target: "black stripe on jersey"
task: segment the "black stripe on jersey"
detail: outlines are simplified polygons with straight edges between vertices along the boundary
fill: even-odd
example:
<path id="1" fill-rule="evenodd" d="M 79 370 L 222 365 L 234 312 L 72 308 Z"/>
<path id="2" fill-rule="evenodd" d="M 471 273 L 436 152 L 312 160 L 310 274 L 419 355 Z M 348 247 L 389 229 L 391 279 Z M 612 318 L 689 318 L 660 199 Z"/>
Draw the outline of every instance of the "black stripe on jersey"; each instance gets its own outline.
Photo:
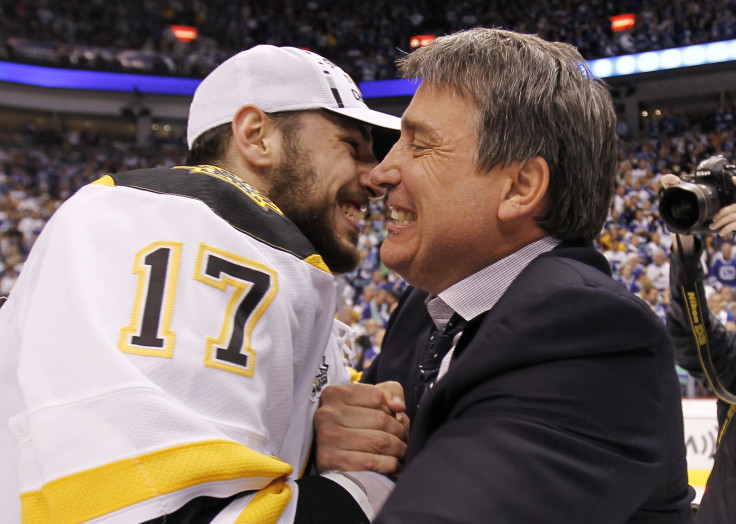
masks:
<path id="1" fill-rule="evenodd" d="M 291 221 L 283 215 L 273 203 L 239 178 L 224 170 L 213 166 L 179 166 L 172 168 L 156 168 L 131 171 L 109 175 L 114 181 L 116 186 L 124 186 L 158 193 L 182 196 L 196 199 L 206 204 L 212 211 L 242 232 L 277 249 L 287 252 L 304 259 L 317 253 L 311 243 Z"/>

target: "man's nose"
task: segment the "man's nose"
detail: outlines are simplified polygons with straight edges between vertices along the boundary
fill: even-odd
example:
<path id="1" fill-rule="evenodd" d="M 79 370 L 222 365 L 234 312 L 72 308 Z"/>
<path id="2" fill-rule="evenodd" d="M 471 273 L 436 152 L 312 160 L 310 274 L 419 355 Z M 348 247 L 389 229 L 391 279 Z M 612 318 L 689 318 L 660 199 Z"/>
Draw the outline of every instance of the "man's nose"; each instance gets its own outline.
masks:
<path id="1" fill-rule="evenodd" d="M 367 195 L 368 194 L 369 198 L 380 198 L 384 197 L 386 193 L 386 189 L 379 185 L 377 185 L 372 181 L 371 176 L 372 170 L 376 168 L 376 163 L 366 163 L 360 166 L 359 184 Z"/>
<path id="2" fill-rule="evenodd" d="M 373 168 L 370 173 L 370 181 L 373 186 L 379 187 L 384 195 L 390 188 L 399 184 L 401 178 L 397 162 L 396 146 L 394 146 L 382 161 L 382 162 Z"/>

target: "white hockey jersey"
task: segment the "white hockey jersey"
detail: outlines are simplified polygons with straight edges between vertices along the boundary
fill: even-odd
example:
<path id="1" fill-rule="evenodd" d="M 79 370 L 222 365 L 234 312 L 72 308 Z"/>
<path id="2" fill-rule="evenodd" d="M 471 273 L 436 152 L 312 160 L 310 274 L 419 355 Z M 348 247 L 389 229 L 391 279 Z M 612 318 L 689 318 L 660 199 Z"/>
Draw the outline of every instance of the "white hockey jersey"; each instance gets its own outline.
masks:
<path id="1" fill-rule="evenodd" d="M 79 190 L 55 213 L 36 242 L 10 298 L 0 310 L 0 456 L 2 460 L 0 522 L 15 522 L 19 516 L 18 491 L 21 495 L 23 522 L 141 522 L 173 511 L 197 496 L 227 497 L 248 490 L 229 522 L 290 522 L 295 508 L 296 480 L 303 471 L 312 442 L 312 417 L 324 384 L 350 380 L 339 340 L 331 336 L 335 309 L 333 277 L 305 237 L 271 202 L 228 172 L 209 166 L 134 171 L 105 177 Z"/>

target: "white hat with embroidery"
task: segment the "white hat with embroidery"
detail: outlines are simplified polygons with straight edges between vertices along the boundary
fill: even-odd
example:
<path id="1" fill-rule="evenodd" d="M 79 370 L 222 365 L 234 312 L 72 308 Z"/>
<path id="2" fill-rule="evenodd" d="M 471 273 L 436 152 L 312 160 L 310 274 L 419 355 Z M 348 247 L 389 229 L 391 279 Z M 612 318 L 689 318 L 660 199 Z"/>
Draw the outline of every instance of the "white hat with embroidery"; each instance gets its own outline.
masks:
<path id="1" fill-rule="evenodd" d="M 242 106 L 252 104 L 268 113 L 317 109 L 325 109 L 374 126 L 391 130 L 400 130 L 400 118 L 370 109 L 365 103 L 358 87 L 348 74 L 331 62 L 316 53 L 292 47 L 279 47 L 268 45 L 259 45 L 235 55 L 225 61 L 209 74 L 197 88 L 190 106 L 187 133 L 188 144 L 190 148 L 197 137 L 211 129 L 231 121 Z"/>

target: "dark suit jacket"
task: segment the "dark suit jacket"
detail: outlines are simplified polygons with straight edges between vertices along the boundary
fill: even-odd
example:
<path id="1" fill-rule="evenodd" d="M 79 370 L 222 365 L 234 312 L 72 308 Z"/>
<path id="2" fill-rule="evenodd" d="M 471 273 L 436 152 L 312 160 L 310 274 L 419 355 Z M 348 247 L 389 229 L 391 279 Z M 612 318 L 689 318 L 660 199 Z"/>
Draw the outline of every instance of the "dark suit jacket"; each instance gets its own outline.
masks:
<path id="1" fill-rule="evenodd" d="M 426 394 L 421 408 L 413 417 L 405 470 L 376 523 L 450 522 L 527 524 L 676 523 L 692 522 L 689 505 L 693 495 L 687 483 L 680 391 L 674 365 L 672 344 L 663 324 L 643 301 L 612 280 L 606 260 L 592 248 L 558 248 L 537 258 L 521 273 L 491 310 L 470 322 L 459 340 L 449 372 Z M 412 404 L 418 358 L 431 321 L 423 304 L 425 292 L 410 290 L 394 314 L 379 356 L 365 374 L 364 381 L 400 380 Z"/>

